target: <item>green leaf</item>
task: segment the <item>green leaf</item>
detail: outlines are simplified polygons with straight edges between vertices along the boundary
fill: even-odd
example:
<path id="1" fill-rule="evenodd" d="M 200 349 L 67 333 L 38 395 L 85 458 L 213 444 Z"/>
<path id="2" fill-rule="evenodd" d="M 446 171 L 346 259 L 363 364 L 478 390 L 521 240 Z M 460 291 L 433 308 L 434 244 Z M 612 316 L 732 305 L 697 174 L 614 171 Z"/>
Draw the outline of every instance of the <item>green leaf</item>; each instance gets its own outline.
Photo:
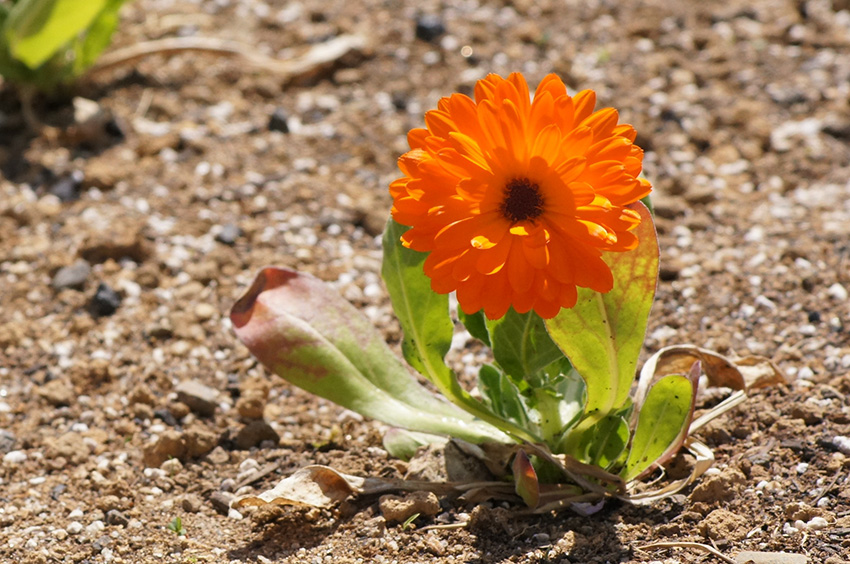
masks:
<path id="1" fill-rule="evenodd" d="M 664 457 L 671 449 L 677 447 L 687 432 L 693 412 L 693 403 L 696 381 L 682 375 L 671 375 L 660 379 L 650 390 L 644 403 L 641 407 L 626 464 L 621 473 L 622 477 L 627 481 L 637 478 Z"/>
<path id="2" fill-rule="evenodd" d="M 530 508 L 536 508 L 539 503 L 540 494 L 537 474 L 528 457 L 521 448 L 517 453 L 512 464 L 512 471 L 514 479 L 516 492 Z"/>
<path id="3" fill-rule="evenodd" d="M 584 433 L 582 449 L 584 455 L 582 459 L 588 463 L 602 468 L 607 469 L 621 457 L 625 450 L 629 440 L 629 428 L 626 418 L 618 414 L 610 414 L 595 424 L 591 432 Z"/>
<path id="4" fill-rule="evenodd" d="M 230 317 L 237 335 L 255 356 L 270 370 L 297 386 L 359 413 L 396 426 L 429 433 L 449 435 L 473 442 L 505 441 L 506 437 L 496 429 L 435 396 L 419 384 L 362 314 L 327 285 L 314 277 L 286 269 L 267 267 L 258 274 L 249 290 L 232 308 Z"/>
<path id="5" fill-rule="evenodd" d="M 382 276 L 389 292 L 393 307 L 404 332 L 402 348 L 406 360 L 425 377 L 437 386 L 442 394 L 468 412 L 517 437 L 534 442 L 539 439 L 526 430 L 499 417 L 461 387 L 453 371 L 445 364 L 444 357 L 450 348 L 453 331 L 453 324 L 448 312 L 448 296 L 438 294 L 431 289 L 430 281 L 423 271 L 423 264 L 427 255 L 404 247 L 399 239 L 408 228 L 389 219 L 383 238 L 383 253 Z"/>
<path id="6" fill-rule="evenodd" d="M 471 335 L 489 347 L 491 346 L 490 337 L 487 327 L 486 320 L 482 309 L 477 312 L 472 314 L 465 314 L 462 309 L 458 308 L 458 313 L 459 319 Z"/>
<path id="7" fill-rule="evenodd" d="M 401 459 L 405 461 L 409 461 L 420 447 L 435 443 L 440 444 L 444 444 L 448 441 L 446 437 L 440 436 L 397 428 L 390 428 L 384 434 L 382 438 L 382 443 L 384 448 L 391 456 Z"/>
<path id="8" fill-rule="evenodd" d="M 103 9 L 108 0 L 20 0 L 11 8 L 3 30 L 4 38 L 8 42 L 11 54 L 32 69 L 38 68 L 86 29 Z"/>
<path id="9" fill-rule="evenodd" d="M 92 22 L 83 38 L 75 42 L 75 55 L 73 67 L 73 75 L 78 76 L 95 63 L 96 59 L 109 44 L 119 21 L 118 13 L 125 0 L 106 0 L 105 5 Z"/>
<path id="10" fill-rule="evenodd" d="M 513 421 L 523 427 L 528 427 L 529 421 L 527 410 L 520 391 L 516 384 L 495 366 L 485 364 L 479 370 L 478 387 L 488 407 L 499 416 Z"/>
<path id="11" fill-rule="evenodd" d="M 546 326 L 550 335 L 567 356 L 586 383 L 587 402 L 585 408 L 586 418 L 580 425 L 582 430 L 592 427 L 596 422 L 625 405 L 634 379 L 638 359 L 644 340 L 648 316 L 654 297 L 657 279 L 659 252 L 655 230 L 650 213 L 643 204 L 637 203 L 630 206 L 641 214 L 642 222 L 635 232 L 640 242 L 636 250 L 620 253 L 606 253 L 602 256 L 611 269 L 614 277 L 614 287 L 609 293 L 601 294 L 585 288 L 579 288 L 577 305 L 571 309 L 564 309 L 554 318 L 547 321 Z"/>
<path id="12" fill-rule="evenodd" d="M 500 319 L 487 321 L 487 327 L 490 335 L 494 357 L 504 371 L 518 381 L 527 380 L 551 364 L 565 356 L 551 339 L 541 318 L 533 310 L 520 315 L 512 308 Z"/>

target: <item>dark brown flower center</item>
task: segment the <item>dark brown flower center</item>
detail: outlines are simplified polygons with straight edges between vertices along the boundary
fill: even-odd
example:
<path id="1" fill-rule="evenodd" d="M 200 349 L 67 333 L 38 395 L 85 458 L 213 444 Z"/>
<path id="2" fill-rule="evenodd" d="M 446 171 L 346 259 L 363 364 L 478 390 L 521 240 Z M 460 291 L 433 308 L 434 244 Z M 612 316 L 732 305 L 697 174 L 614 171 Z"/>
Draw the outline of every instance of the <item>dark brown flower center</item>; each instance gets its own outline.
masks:
<path id="1" fill-rule="evenodd" d="M 542 214 L 544 202 L 538 185 L 525 178 L 511 180 L 505 187 L 504 198 L 500 209 L 504 217 L 514 223 L 528 220 L 532 221 Z"/>

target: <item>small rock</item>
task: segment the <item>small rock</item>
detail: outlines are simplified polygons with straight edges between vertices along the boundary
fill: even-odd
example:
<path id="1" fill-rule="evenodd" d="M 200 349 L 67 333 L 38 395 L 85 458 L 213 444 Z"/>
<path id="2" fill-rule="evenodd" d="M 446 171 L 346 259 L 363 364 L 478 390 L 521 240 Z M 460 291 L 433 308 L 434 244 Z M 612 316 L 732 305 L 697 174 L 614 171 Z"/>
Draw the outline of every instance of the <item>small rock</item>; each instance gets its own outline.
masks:
<path id="1" fill-rule="evenodd" d="M 181 433 L 175 430 L 168 430 L 163 433 L 158 438 L 153 444 L 146 447 L 143 452 L 144 465 L 149 468 L 159 468 L 164 462 L 170 458 L 180 458 L 185 456 L 186 452 L 186 444 Z"/>
<path id="2" fill-rule="evenodd" d="M 229 453 L 225 449 L 220 446 L 217 446 L 208 453 L 207 458 L 210 462 L 216 465 L 220 465 L 229 462 L 230 458 Z"/>
<path id="3" fill-rule="evenodd" d="M 266 394 L 261 390 L 251 389 L 244 392 L 237 401 L 236 406 L 238 412 L 240 416 L 246 419 L 263 419 L 266 402 Z"/>
<path id="4" fill-rule="evenodd" d="M 69 383 L 61 379 L 54 379 L 38 388 L 38 394 L 46 400 L 50 404 L 56 407 L 65 406 L 69 406 L 74 401 L 75 395 L 73 388 Z"/>
<path id="5" fill-rule="evenodd" d="M 260 420 L 256 420 L 249 423 L 239 431 L 235 439 L 235 444 L 238 449 L 243 450 L 258 446 L 264 441 L 268 440 L 277 443 L 280 439 L 278 434 L 267 422 Z"/>
<path id="6" fill-rule="evenodd" d="M 436 515 L 440 510 L 439 500 L 433 492 L 428 492 L 421 491 L 414 492 L 402 497 L 393 495 L 386 495 L 381 497 L 379 501 L 379 507 L 382 514 L 387 523 L 395 522 L 400 523 L 404 522 L 413 515 L 418 513 L 423 516 L 432 517 Z"/>
<path id="7" fill-rule="evenodd" d="M 180 401 L 176 401 L 169 404 L 168 410 L 172 417 L 176 420 L 181 420 L 188 415 L 191 411 L 188 405 Z"/>
<path id="8" fill-rule="evenodd" d="M 95 317 L 109 316 L 115 313 L 120 306 L 121 302 L 121 296 L 114 290 L 104 283 L 100 283 L 95 293 L 90 302 L 89 306 L 90 310 Z"/>
<path id="9" fill-rule="evenodd" d="M 842 302 L 846 302 L 848 299 L 848 290 L 841 284 L 836 282 L 830 286 L 827 290 L 827 294 L 832 298 L 837 301 Z"/>
<path id="10" fill-rule="evenodd" d="M 152 416 L 156 418 L 161 420 L 167 425 L 171 427 L 175 427 L 178 423 L 176 418 L 174 416 L 169 410 L 164 408 L 153 410 Z"/>
<path id="11" fill-rule="evenodd" d="M 809 560 L 808 557 L 802 554 L 798 554 L 779 552 L 764 552 L 742 551 L 734 556 L 734 561 L 739 564 L 808 564 Z"/>
<path id="12" fill-rule="evenodd" d="M 80 522 L 76 521 L 72 521 L 72 522 L 68 524 L 66 528 L 67 532 L 74 535 L 78 534 L 83 530 L 83 526 Z"/>
<path id="13" fill-rule="evenodd" d="M 111 228 L 91 232 L 80 249 L 80 256 L 90 263 L 97 264 L 102 263 L 109 259 L 119 261 L 123 258 L 128 258 L 133 261 L 140 264 L 149 258 L 153 252 L 152 244 L 145 237 L 146 223 L 132 219 L 120 218 Z"/>
<path id="14" fill-rule="evenodd" d="M 430 14 L 425 14 L 420 16 L 416 21 L 416 25 L 415 32 L 416 38 L 428 42 L 432 42 L 441 36 L 447 31 L 442 20 L 439 16 Z"/>
<path id="15" fill-rule="evenodd" d="M 165 461 L 160 465 L 160 469 L 164 470 L 168 475 L 172 476 L 177 474 L 183 470 L 183 466 L 179 459 L 172 458 Z"/>
<path id="16" fill-rule="evenodd" d="M 222 515 L 228 515 L 230 508 L 230 502 L 233 500 L 234 496 L 228 492 L 216 491 L 211 494 L 209 500 L 210 504 L 215 510 L 217 512 Z"/>
<path id="17" fill-rule="evenodd" d="M 79 199 L 82 183 L 82 175 L 78 170 L 70 176 L 62 177 L 48 188 L 49 193 L 57 197 L 61 202 L 66 203 L 75 201 Z"/>
<path id="18" fill-rule="evenodd" d="M 194 313 L 197 320 L 201 322 L 206 321 L 215 317 L 217 313 L 217 309 L 210 304 L 206 303 L 198 303 L 194 309 Z"/>
<path id="19" fill-rule="evenodd" d="M 273 112 L 269 119 L 268 128 L 271 131 L 278 131 L 284 133 L 289 133 L 289 127 L 287 121 L 288 117 L 285 111 L 281 108 L 276 108 Z"/>
<path id="20" fill-rule="evenodd" d="M 179 401 L 185 404 L 194 412 L 203 416 L 210 416 L 214 415 L 217 405 L 218 395 L 218 390 L 209 387 L 196 380 L 183 380 L 175 389 Z"/>
<path id="21" fill-rule="evenodd" d="M 53 531 L 52 532 L 54 538 L 61 541 L 66 539 L 68 535 L 68 531 L 64 529 L 60 528 Z"/>
<path id="22" fill-rule="evenodd" d="M 16 465 L 21 463 L 27 460 L 27 454 L 23 451 L 18 450 L 14 450 L 9 452 L 4 455 L 3 460 L 4 464 L 12 465 Z"/>
<path id="23" fill-rule="evenodd" d="M 709 539 L 716 540 L 724 540 L 737 541 L 745 538 L 748 531 L 748 522 L 746 518 L 725 509 L 716 509 L 707 515 L 699 525 L 700 532 Z"/>
<path id="24" fill-rule="evenodd" d="M 116 526 L 121 526 L 126 527 L 130 520 L 120 511 L 116 509 L 112 509 L 106 512 L 106 524 Z"/>
<path id="25" fill-rule="evenodd" d="M 96 188 L 104 191 L 113 189 L 120 179 L 123 172 L 120 167 L 116 167 L 113 161 L 109 159 L 103 159 L 93 158 L 88 161 L 85 166 L 83 184 L 84 188 Z"/>
<path id="26" fill-rule="evenodd" d="M 14 448 L 16 441 L 16 436 L 11 432 L 4 429 L 0 429 L 0 453 L 5 454 L 9 453 Z"/>
<path id="27" fill-rule="evenodd" d="M 128 398 L 131 404 L 144 404 L 152 407 L 156 402 L 156 398 L 147 384 L 139 383 L 131 391 Z"/>
<path id="28" fill-rule="evenodd" d="M 184 437 L 188 456 L 193 458 L 205 455 L 214 449 L 218 445 L 219 437 L 216 433 L 212 432 L 201 426 L 193 426 L 184 432 Z"/>
<path id="29" fill-rule="evenodd" d="M 194 494 L 186 494 L 181 501 L 181 505 L 182 509 L 188 513 L 196 513 L 200 511 L 202 507 L 202 501 L 200 497 Z"/>

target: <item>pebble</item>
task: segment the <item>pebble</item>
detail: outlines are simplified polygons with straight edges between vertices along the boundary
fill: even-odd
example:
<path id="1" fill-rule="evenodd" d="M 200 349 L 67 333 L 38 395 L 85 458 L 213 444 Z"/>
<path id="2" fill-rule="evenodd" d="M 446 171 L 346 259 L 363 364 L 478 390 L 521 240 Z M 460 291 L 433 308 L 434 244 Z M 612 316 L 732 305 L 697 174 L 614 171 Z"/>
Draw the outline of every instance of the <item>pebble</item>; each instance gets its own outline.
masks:
<path id="1" fill-rule="evenodd" d="M 431 517 L 435 516 L 440 510 L 439 500 L 433 492 L 427 492 L 421 491 L 411 493 L 402 497 L 401 496 L 389 495 L 382 496 L 379 500 L 379 506 L 381 513 L 385 520 L 389 523 L 395 522 L 402 523 L 415 514 Z"/>
<path id="2" fill-rule="evenodd" d="M 843 302 L 848 301 L 848 290 L 844 286 L 839 283 L 833 283 L 827 290 L 828 295 L 832 298 L 838 301 Z"/>
<path id="3" fill-rule="evenodd" d="M 48 192 L 58 198 L 63 203 L 67 203 L 75 201 L 79 199 L 83 178 L 82 171 L 74 171 L 70 176 L 66 176 L 61 178 L 51 185 Z"/>
<path id="4" fill-rule="evenodd" d="M 28 456 L 24 451 L 18 450 L 13 450 L 8 452 L 3 456 L 3 460 L 4 464 L 14 465 L 22 463 L 27 460 Z"/>
<path id="5" fill-rule="evenodd" d="M 200 497 L 194 494 L 188 494 L 183 497 L 181 501 L 181 505 L 182 509 L 188 513 L 196 513 L 200 511 L 202 507 L 202 501 Z"/>
<path id="6" fill-rule="evenodd" d="M 87 261 L 80 259 L 70 265 L 60 268 L 56 273 L 51 281 L 51 285 L 54 290 L 58 291 L 66 289 L 82 290 L 91 272 L 91 267 Z"/>
<path id="7" fill-rule="evenodd" d="M 109 525 L 118 526 L 122 526 L 126 527 L 130 520 L 120 511 L 116 509 L 113 509 L 106 512 L 106 523 Z"/>
<path id="8" fill-rule="evenodd" d="M 84 527 L 80 522 L 76 521 L 72 521 L 72 522 L 68 524 L 66 528 L 67 532 L 74 535 L 78 534 L 82 531 Z"/>
<path id="9" fill-rule="evenodd" d="M 115 313 L 121 305 L 121 298 L 119 294 L 105 283 L 100 283 L 89 305 L 91 313 L 96 317 L 110 316 Z"/>
<path id="10" fill-rule="evenodd" d="M 842 436 L 835 436 L 832 440 L 833 445 L 843 454 L 850 455 L 850 437 Z"/>
<path id="11" fill-rule="evenodd" d="M 194 412 L 203 416 L 210 416 L 214 415 L 217 404 L 218 394 L 218 390 L 205 385 L 196 380 L 184 380 L 177 385 L 176 390 L 178 401 L 184 403 Z"/>
<path id="12" fill-rule="evenodd" d="M 428 42 L 433 42 L 445 33 L 446 29 L 442 20 L 439 16 L 431 14 L 422 14 L 416 21 L 415 33 L 416 38 Z"/>
<path id="13" fill-rule="evenodd" d="M 228 515 L 230 510 L 230 503 L 234 498 L 233 494 L 221 491 L 211 493 L 209 500 L 211 505 L 215 510 L 217 512 L 222 515 Z"/>
<path id="14" fill-rule="evenodd" d="M 51 405 L 55 407 L 68 406 L 74 401 L 75 395 L 73 388 L 66 381 L 59 379 L 54 379 L 38 388 L 38 394 L 46 400 Z"/>
<path id="15" fill-rule="evenodd" d="M 229 223 L 222 226 L 221 230 L 214 237 L 216 241 L 229 246 L 233 246 L 238 238 L 242 236 L 242 231 L 238 225 L 231 223 Z"/>
<path id="16" fill-rule="evenodd" d="M 52 530 L 52 535 L 58 540 L 63 540 L 67 538 L 69 534 L 67 530 L 60 528 L 53 531 Z"/>
<path id="17" fill-rule="evenodd" d="M 289 133 L 290 130 L 288 124 L 288 114 L 281 108 L 276 108 L 272 113 L 269 119 L 268 128 L 271 131 L 278 131 L 282 133 Z"/>
<path id="18" fill-rule="evenodd" d="M 267 440 L 277 443 L 280 439 L 278 433 L 266 422 L 262 420 L 255 420 L 250 422 L 240 430 L 235 439 L 235 444 L 238 449 L 243 450 L 259 446 L 262 442 Z"/>
<path id="19" fill-rule="evenodd" d="M 4 429 L 0 429 L 0 453 L 6 454 L 13 450 L 16 440 L 16 436 L 11 432 Z"/>

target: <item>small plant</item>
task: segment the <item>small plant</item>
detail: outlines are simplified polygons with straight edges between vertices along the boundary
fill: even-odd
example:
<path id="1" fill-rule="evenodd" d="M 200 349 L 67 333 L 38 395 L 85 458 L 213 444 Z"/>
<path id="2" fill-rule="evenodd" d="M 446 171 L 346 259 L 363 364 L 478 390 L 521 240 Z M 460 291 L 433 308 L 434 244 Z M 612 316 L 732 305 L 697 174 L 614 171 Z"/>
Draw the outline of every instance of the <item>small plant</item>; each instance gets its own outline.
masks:
<path id="1" fill-rule="evenodd" d="M 118 12 L 125 0 L 0 0 L 0 73 L 6 81 L 16 84 L 24 90 L 50 91 L 58 85 L 72 82 L 86 71 L 109 44 L 118 22 Z"/>
<path id="2" fill-rule="evenodd" d="M 186 536 L 187 532 L 183 525 L 182 519 L 180 516 L 176 516 L 167 524 L 167 529 L 173 532 L 179 536 Z"/>
<path id="3" fill-rule="evenodd" d="M 383 239 L 383 277 L 405 336 L 401 347 L 405 360 L 440 391 L 440 399 L 418 384 L 361 313 L 316 278 L 285 269 L 265 268 L 230 312 L 238 338 L 272 371 L 300 387 L 360 413 L 415 432 L 448 436 L 479 444 L 502 444 L 501 455 L 488 458 L 490 470 L 503 458 L 503 474 L 513 477 L 516 494 L 538 512 L 611 496 L 637 502 L 677 492 L 711 465 L 712 453 L 690 433 L 744 399 L 744 378 L 732 361 L 691 345 L 665 348 L 647 361 L 632 392 L 656 285 L 660 255 L 652 215 L 645 204 L 652 185 L 640 176 L 643 156 L 633 126 L 618 123 L 618 112 L 611 108 L 594 111 L 596 94 L 588 89 L 570 97 L 563 82 L 552 74 L 543 79 L 532 99 L 523 76 L 514 73 L 506 79 L 492 74 L 476 84 L 474 100 L 456 93 L 425 114 L 426 128 L 412 130 L 407 137 L 412 149 L 398 160 L 403 176 L 389 185 L 394 205 Z M 456 328 L 448 302 L 451 291 L 458 297 L 457 319 L 469 333 L 491 349 L 494 362 L 478 367 L 478 398 L 464 388 L 445 360 Z M 653 494 L 639 493 L 639 481 L 685 447 L 697 458 L 692 474 Z M 712 383 L 737 390 L 727 401 L 695 419 L 697 391 L 703 374 Z M 410 453 L 410 441 L 384 441 L 390 451 Z"/>

